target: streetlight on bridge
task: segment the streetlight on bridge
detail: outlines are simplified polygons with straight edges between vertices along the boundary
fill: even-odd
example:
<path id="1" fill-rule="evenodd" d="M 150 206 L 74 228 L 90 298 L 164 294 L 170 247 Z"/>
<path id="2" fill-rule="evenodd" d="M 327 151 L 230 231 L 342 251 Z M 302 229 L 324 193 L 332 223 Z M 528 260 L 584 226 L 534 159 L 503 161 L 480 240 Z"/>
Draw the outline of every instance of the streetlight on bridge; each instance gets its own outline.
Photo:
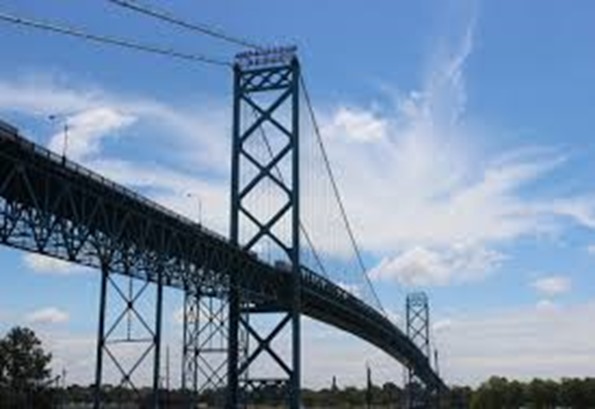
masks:
<path id="1" fill-rule="evenodd" d="M 55 122 L 61 119 L 63 123 L 63 142 L 62 157 L 62 161 L 65 163 L 68 146 L 68 136 L 69 128 L 68 117 L 65 115 L 51 114 L 47 117 L 50 121 Z"/>
<path id="2" fill-rule="evenodd" d="M 190 192 L 186 193 L 186 197 L 196 199 L 197 203 L 198 217 L 198 224 L 202 226 L 202 201 L 200 195 Z"/>

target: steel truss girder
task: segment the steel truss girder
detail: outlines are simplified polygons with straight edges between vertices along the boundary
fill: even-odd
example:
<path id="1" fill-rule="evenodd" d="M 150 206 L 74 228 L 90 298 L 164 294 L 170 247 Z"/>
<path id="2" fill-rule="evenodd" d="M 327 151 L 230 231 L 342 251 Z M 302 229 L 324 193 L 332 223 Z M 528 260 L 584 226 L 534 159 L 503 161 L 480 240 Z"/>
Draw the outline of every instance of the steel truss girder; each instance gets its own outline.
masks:
<path id="1" fill-rule="evenodd" d="M 237 65 L 234 70 L 234 106 L 232 151 L 231 224 L 231 240 L 248 252 L 267 238 L 276 245 L 291 266 L 291 282 L 287 296 L 289 302 L 283 308 L 269 305 L 266 310 L 283 314 L 271 331 L 264 332 L 255 321 L 259 321 L 258 303 L 251 302 L 236 291 L 232 281 L 229 300 L 230 337 L 228 367 L 228 409 L 234 409 L 259 395 L 263 390 L 271 390 L 271 385 L 284 386 L 276 389 L 284 398 L 279 401 L 294 409 L 300 408 L 300 324 L 301 302 L 301 271 L 299 255 L 299 83 L 300 69 L 296 58 L 284 65 L 255 68 L 247 68 Z M 244 204 L 250 193 L 265 182 L 270 181 L 285 194 L 285 199 L 265 215 L 257 214 Z M 250 369 L 265 354 L 281 369 L 282 379 L 256 379 Z M 263 137 L 271 158 L 264 158 L 251 154 L 245 146 L 250 140 Z M 290 333 L 291 359 L 276 351 L 273 342 L 282 333 Z M 274 231 L 285 215 L 289 215 L 289 237 L 283 237 Z M 272 149 L 263 130 L 266 123 L 275 130 L 276 148 Z M 287 157 L 289 161 L 290 176 L 284 179 L 280 174 L 279 165 Z M 239 340 L 243 333 L 247 338 L 247 354 L 240 357 Z M 253 230 L 248 237 L 240 237 L 244 220 L 251 223 Z M 243 172 L 244 159 L 256 169 L 255 176 Z M 275 115 L 286 106 L 290 106 L 289 118 L 279 118 Z M 255 96 L 266 92 L 271 97 L 266 102 L 258 101 Z M 244 118 L 241 113 L 244 106 L 254 114 Z M 249 176 L 250 180 L 242 181 L 241 175 Z M 231 275 L 231 280 L 241 271 Z M 277 170 L 278 176 L 272 170 Z"/>
<path id="2" fill-rule="evenodd" d="M 208 293 L 227 290 L 233 284 L 244 300 L 249 299 L 257 309 L 271 311 L 287 308 L 291 301 L 292 277 L 254 258 L 220 236 L 86 169 L 20 137 L 5 138 L 0 134 L 0 244 L 35 253 L 45 255 L 98 269 L 106 265 L 112 274 L 122 274 L 153 282 L 157 281 L 156 271 L 162 271 L 163 284 L 180 289 L 197 289 Z M 432 370 L 427 359 L 400 330 L 379 313 L 327 279 L 312 271 L 302 268 L 302 310 L 304 314 L 354 334 L 380 348 L 401 362 L 411 364 L 427 383 L 443 388 L 443 383 Z M 239 273 L 230 278 L 231 271 Z"/>
<path id="3" fill-rule="evenodd" d="M 12 143 L 0 140 L 0 243 L 21 249 L 47 255 L 96 268 L 106 263 L 112 273 L 129 275 L 153 282 L 158 281 L 155 271 L 162 270 L 164 284 L 180 288 L 199 288 L 204 291 L 223 291 L 229 287 L 229 271 L 241 271 L 236 284 L 254 299 L 275 301 L 283 284 L 283 276 L 265 282 L 260 279 L 263 269 L 273 269 L 235 248 L 224 238 L 151 202 L 69 162 L 67 170 L 60 166 L 61 161 L 29 151 L 31 144 L 25 139 Z M 86 172 L 81 175 L 66 173 L 71 169 Z"/>

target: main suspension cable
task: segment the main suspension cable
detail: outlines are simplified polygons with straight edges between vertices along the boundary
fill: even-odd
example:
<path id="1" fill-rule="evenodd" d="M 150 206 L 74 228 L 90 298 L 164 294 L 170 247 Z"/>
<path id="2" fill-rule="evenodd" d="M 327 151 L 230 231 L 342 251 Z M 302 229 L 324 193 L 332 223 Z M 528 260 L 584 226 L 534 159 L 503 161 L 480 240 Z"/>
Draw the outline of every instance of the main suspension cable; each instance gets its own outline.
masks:
<path id="1" fill-rule="evenodd" d="M 184 28 L 236 45 L 249 48 L 258 49 L 262 49 L 262 47 L 250 41 L 242 39 L 238 37 L 229 35 L 219 30 L 210 27 L 206 25 L 193 22 L 188 22 L 176 17 L 172 14 L 164 10 L 141 4 L 137 1 L 129 0 L 106 0 L 113 4 L 153 18 L 161 20 Z"/>
<path id="2" fill-rule="evenodd" d="M 172 58 L 195 62 L 199 62 L 217 66 L 232 67 L 231 63 L 213 58 L 200 54 L 181 52 L 171 48 L 162 48 L 157 46 L 138 43 L 131 40 L 91 33 L 75 28 L 63 26 L 55 23 L 27 18 L 18 16 L 0 11 L 0 21 L 60 34 L 78 38 L 93 42 L 111 45 L 143 52 L 150 53 Z"/>
<path id="3" fill-rule="evenodd" d="M 309 246 L 312 251 L 316 263 L 321 270 L 322 275 L 327 278 L 330 278 L 315 247 L 311 238 L 307 231 L 307 230 L 300 217 L 299 227 L 303 234 Z M 267 151 L 271 159 L 274 159 L 274 153 L 269 141 L 267 134 L 262 125 L 258 127 Z M 282 173 L 277 164 L 275 164 L 274 168 L 277 174 L 277 176 L 282 183 L 285 183 Z M 254 107 L 252 110 L 255 119 L 258 115 Z"/>
<path id="4" fill-rule="evenodd" d="M 318 144 L 322 155 L 326 170 L 329 175 L 333 192 L 338 203 L 339 209 L 358 262 L 367 283 L 377 304 L 382 312 L 386 314 L 378 296 L 368 276 L 367 271 L 359 246 L 357 242 L 350 222 L 348 218 L 338 186 L 335 179 L 327 152 L 322 138 L 320 129 L 306 85 L 304 77 L 300 75 L 300 85 L 303 91 L 308 111 L 317 139 Z"/>

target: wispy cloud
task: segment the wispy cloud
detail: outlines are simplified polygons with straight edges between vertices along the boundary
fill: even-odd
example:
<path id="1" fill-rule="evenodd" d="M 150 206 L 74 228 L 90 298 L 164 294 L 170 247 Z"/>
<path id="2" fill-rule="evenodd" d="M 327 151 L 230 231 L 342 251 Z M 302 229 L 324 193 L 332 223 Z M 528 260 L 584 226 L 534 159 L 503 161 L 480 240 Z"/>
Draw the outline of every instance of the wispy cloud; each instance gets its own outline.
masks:
<path id="1" fill-rule="evenodd" d="M 546 179 L 564 165 L 568 159 L 564 153 L 552 148 L 518 146 L 504 152 L 486 153 L 479 147 L 486 136 L 480 126 L 469 126 L 482 121 L 469 118 L 465 88 L 464 67 L 474 47 L 474 21 L 472 17 L 460 34 L 456 44 L 441 51 L 431 65 L 419 88 L 403 95 L 395 107 L 381 110 L 357 106 L 348 102 L 338 102 L 321 117 L 321 126 L 346 204 L 363 249 L 378 261 L 372 272 L 377 279 L 394 279 L 411 284 L 443 284 L 484 277 L 505 259 L 499 246 L 527 236 L 536 236 L 562 231 L 572 222 L 595 229 L 595 198 L 586 194 L 568 197 L 525 194 L 533 185 Z M 143 191 L 162 203 L 192 218 L 197 218 L 197 200 L 201 200 L 204 223 L 223 233 L 227 233 L 228 211 L 229 114 L 225 106 L 208 100 L 203 107 L 166 103 L 145 97 L 122 95 L 90 86 L 75 86 L 51 79 L 27 78 L 0 81 L 0 110 L 19 112 L 35 116 L 57 113 L 66 116 L 70 125 L 69 152 L 72 157 L 115 180 Z M 334 255 L 349 252 L 348 240 L 340 241 L 328 225 L 330 217 L 315 205 L 302 207 L 305 223 L 319 250 Z M 143 146 L 143 157 L 110 151 L 106 143 L 116 136 Z M 62 151 L 62 132 L 56 124 L 55 133 L 48 142 L 51 148 Z M 320 202 L 315 194 L 305 188 L 303 202 Z M 189 191 L 196 199 L 188 199 Z"/>
<path id="2" fill-rule="evenodd" d="M 48 115 L 56 115 L 58 119 L 66 119 L 71 128 L 72 137 L 69 141 L 75 155 L 82 149 L 87 156 L 100 153 L 100 146 L 105 139 L 112 137 L 120 130 L 134 123 L 142 137 L 137 143 L 164 149 L 169 148 L 171 154 L 200 169 L 221 172 L 228 168 L 228 112 L 223 105 L 212 101 L 204 101 L 199 105 L 167 104 L 151 98 L 110 92 L 93 85 L 86 84 L 82 85 L 69 83 L 52 76 L 28 76 L 0 80 L 0 110 L 7 112 L 15 112 L 28 115 L 40 122 L 47 121 Z M 62 153 L 62 121 L 55 121 L 56 132 L 49 146 Z"/>
<path id="3" fill-rule="evenodd" d="M 459 39 L 458 45 L 440 54 L 442 58 L 434 60 L 420 90 L 412 91 L 400 99 L 395 111 L 380 111 L 363 107 L 341 106 L 326 117 L 329 150 L 333 164 L 339 169 L 338 178 L 346 199 L 347 207 L 365 249 L 380 257 L 380 262 L 369 272 L 377 279 L 396 279 L 403 283 L 418 285 L 444 284 L 483 277 L 507 259 L 500 247 L 522 237 L 537 237 L 561 232 L 573 224 L 595 228 L 595 200 L 586 193 L 573 196 L 557 196 L 553 193 L 526 193 L 561 169 L 570 160 L 564 152 L 551 147 L 519 146 L 493 153 L 482 151 L 481 144 L 489 133 L 480 127 L 481 119 L 469 117 L 465 88 L 464 67 L 473 50 L 474 19 L 471 19 Z"/>
<path id="4" fill-rule="evenodd" d="M 83 272 L 85 268 L 79 265 L 71 263 L 39 254 L 33 253 L 28 253 L 23 256 L 24 263 L 26 267 L 35 272 L 41 274 L 57 275 L 62 276 L 76 274 Z"/>
<path id="5" fill-rule="evenodd" d="M 453 315 L 451 325 L 444 328 L 436 335 L 437 345 L 441 352 L 441 368 L 444 376 L 452 383 L 476 384 L 495 374 L 514 378 L 531 379 L 535 377 L 558 378 L 565 376 L 588 376 L 591 370 L 589 363 L 595 359 L 595 333 L 591 325 L 585 325 L 595 311 L 595 304 L 590 303 L 561 307 L 548 302 L 536 307 L 521 307 L 473 313 Z"/>
<path id="6" fill-rule="evenodd" d="M 438 251 L 419 246 L 415 246 L 407 249 L 395 257 L 382 259 L 376 267 L 369 271 L 370 278 L 377 280 L 395 280 L 404 285 L 414 286 L 445 285 L 455 281 L 469 280 L 482 278 L 500 264 L 505 256 L 495 251 L 480 247 L 455 246 Z"/>
<path id="7" fill-rule="evenodd" d="M 32 312 L 28 314 L 25 318 L 28 323 L 35 324 L 57 324 L 66 323 L 70 318 L 68 313 L 56 307 L 47 307 Z"/>
<path id="8" fill-rule="evenodd" d="M 559 295 L 566 293 L 570 291 L 572 286 L 572 282 L 569 277 L 558 275 L 554 275 L 537 279 L 531 283 L 531 286 L 539 293 L 544 296 L 550 296 L 548 297 Z"/>
<path id="9" fill-rule="evenodd" d="M 101 144 L 106 137 L 115 136 L 117 131 L 130 125 L 134 122 L 135 118 L 110 107 L 100 107 L 88 109 L 73 115 L 62 118 L 64 130 L 52 136 L 47 146 L 55 152 L 66 153 L 70 160 L 81 161 L 94 156 L 101 152 Z"/>
<path id="10" fill-rule="evenodd" d="M 45 77 L 31 77 L 0 81 L 0 110 L 28 115 L 38 124 L 47 121 L 47 115 L 55 115 L 58 120 L 53 123 L 56 131 L 45 144 L 60 155 L 64 148 L 65 138 L 63 126 L 68 124 L 67 156 L 119 183 L 138 189 L 142 189 L 154 199 L 192 218 L 197 218 L 197 199 L 201 202 L 203 221 L 211 227 L 223 233 L 227 231 L 228 188 L 227 175 L 229 158 L 227 128 L 228 119 L 226 110 L 215 103 L 207 102 L 201 107 L 183 106 L 173 106 L 147 98 L 112 93 L 95 87 L 75 86 Z M 141 146 L 145 160 L 122 153 L 109 151 L 106 147 L 107 143 L 116 138 L 136 138 L 133 143 Z M 34 268 L 40 266 L 39 259 L 28 259 L 28 263 Z M 167 161 L 160 161 L 154 158 L 161 156 L 164 151 L 168 152 Z M 193 199 L 189 200 L 188 193 L 192 193 Z"/>

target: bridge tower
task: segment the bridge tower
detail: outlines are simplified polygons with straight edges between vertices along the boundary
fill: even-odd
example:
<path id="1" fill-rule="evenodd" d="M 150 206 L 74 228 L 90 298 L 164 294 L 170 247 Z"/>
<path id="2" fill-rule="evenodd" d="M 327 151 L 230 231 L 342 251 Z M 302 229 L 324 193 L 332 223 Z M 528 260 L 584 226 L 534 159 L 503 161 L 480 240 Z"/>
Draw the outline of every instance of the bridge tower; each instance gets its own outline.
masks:
<path id="1" fill-rule="evenodd" d="M 426 293 L 422 292 L 415 292 L 407 295 L 406 302 L 406 325 L 407 335 L 411 340 L 422 352 L 429 361 L 430 357 L 430 333 L 429 302 Z M 430 404 L 429 392 L 424 384 L 417 375 L 412 367 L 407 368 L 407 392 L 406 396 L 407 400 L 407 408 L 414 409 L 428 408 Z"/>
<path id="2" fill-rule="evenodd" d="M 235 271 L 230 274 L 227 386 L 227 409 L 234 409 L 258 398 L 274 399 L 293 409 L 300 408 L 300 317 L 301 289 L 299 217 L 299 99 L 300 67 L 293 46 L 267 50 L 249 51 L 237 55 L 234 68 L 231 195 L 231 241 L 255 257 L 264 257 L 265 249 L 270 262 L 274 262 L 280 274 L 291 274 L 292 286 L 286 302 L 280 305 L 269 302 L 246 302 L 242 289 L 238 287 L 236 279 L 243 271 Z M 267 372 L 262 371 L 262 365 L 268 361 Z"/>

